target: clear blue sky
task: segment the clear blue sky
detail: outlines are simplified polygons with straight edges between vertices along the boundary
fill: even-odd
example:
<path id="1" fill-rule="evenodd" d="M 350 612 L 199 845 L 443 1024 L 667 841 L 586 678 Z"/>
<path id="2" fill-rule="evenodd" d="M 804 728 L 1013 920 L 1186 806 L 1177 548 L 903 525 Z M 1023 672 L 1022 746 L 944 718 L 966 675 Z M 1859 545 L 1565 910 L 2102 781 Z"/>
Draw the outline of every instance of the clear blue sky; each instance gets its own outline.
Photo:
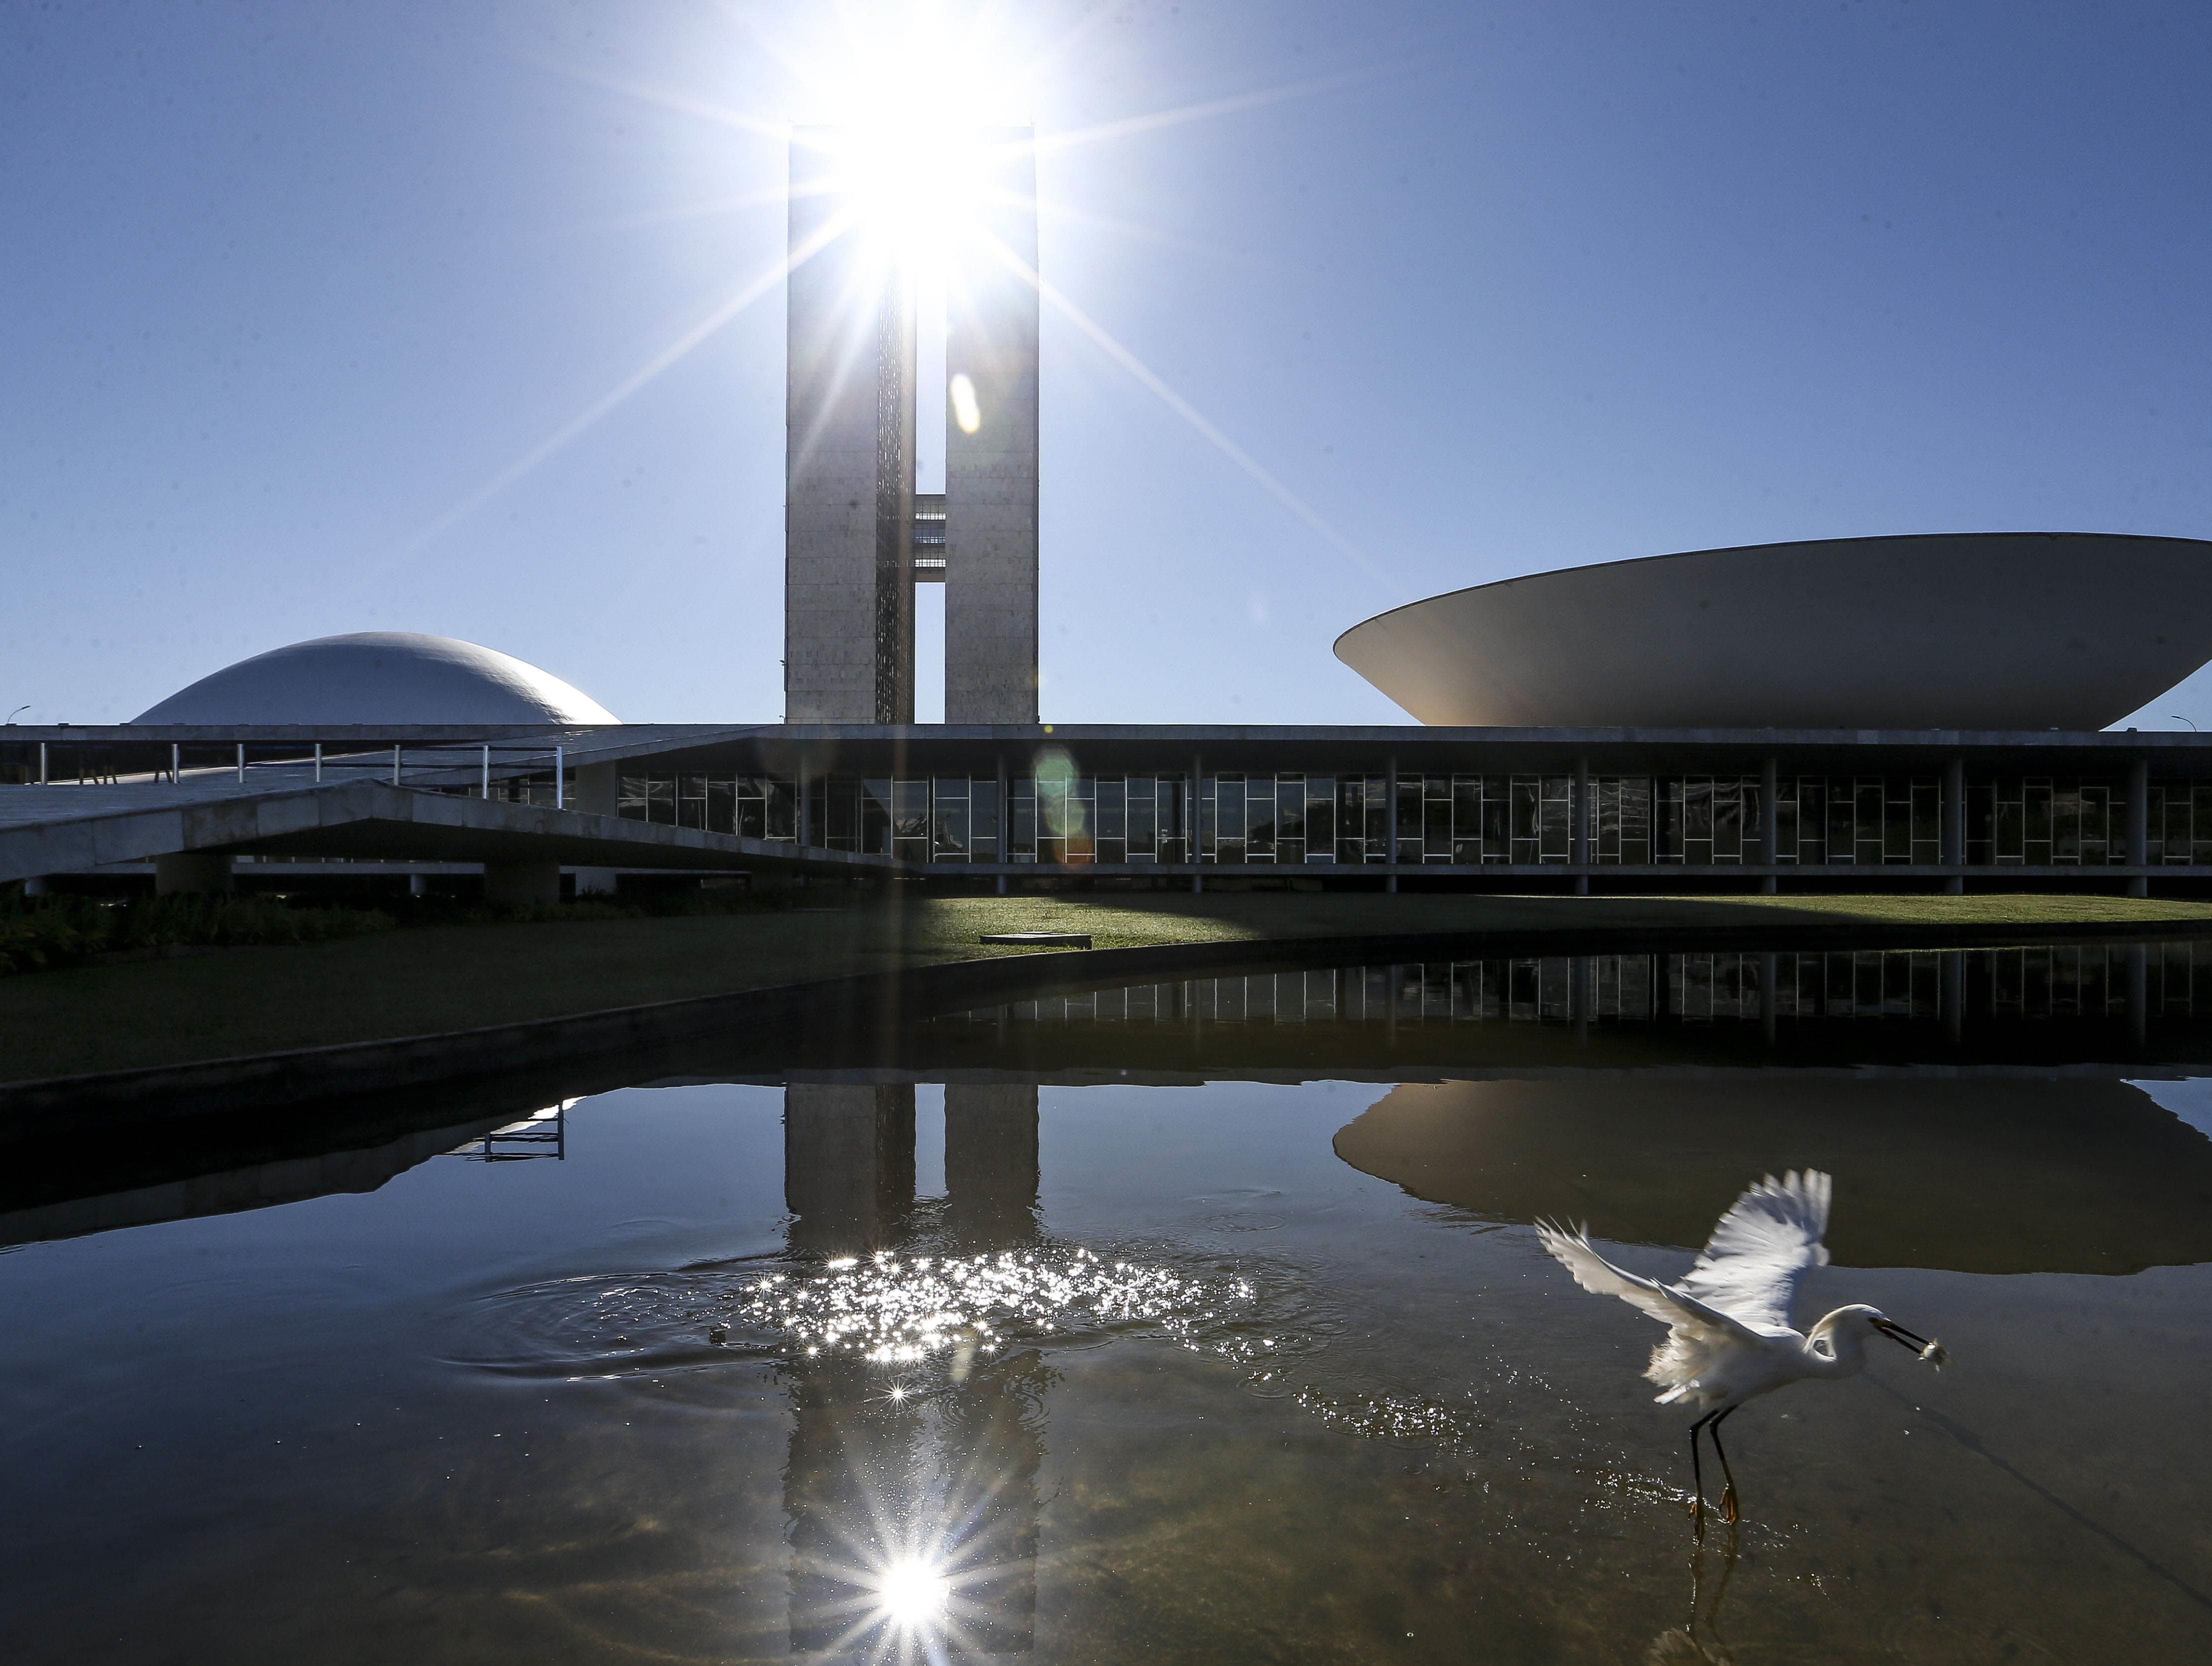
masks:
<path id="1" fill-rule="evenodd" d="M 1330 656 L 1334 635 L 1380 608 L 1444 589 L 1558 566 L 1745 542 L 1916 531 L 2033 528 L 2211 535 L 2212 9 L 2199 3 L 1435 3 L 1133 0 L 1007 9 L 1012 34 L 1044 48 L 1028 94 L 1050 136 L 1282 88 L 1305 90 L 1047 155 L 1042 266 L 1071 300 L 1338 535 L 1324 538 L 1058 313 L 1044 320 L 1043 710 L 1055 721 L 1394 721 L 1403 715 Z M 782 145 L 755 126 L 826 114 L 806 77 L 836 59 L 824 3 L 27 3 L 0 14 L 0 540 L 7 603 L 0 701 L 30 721 L 117 721 L 226 662 L 295 639 L 360 629 L 419 629 L 483 641 L 547 666 L 633 721 L 775 721 L 780 711 L 782 294 L 775 288 L 499 490 L 484 491 L 635 377 L 781 255 Z M 2159 705 L 2212 727 L 2212 676 Z"/>

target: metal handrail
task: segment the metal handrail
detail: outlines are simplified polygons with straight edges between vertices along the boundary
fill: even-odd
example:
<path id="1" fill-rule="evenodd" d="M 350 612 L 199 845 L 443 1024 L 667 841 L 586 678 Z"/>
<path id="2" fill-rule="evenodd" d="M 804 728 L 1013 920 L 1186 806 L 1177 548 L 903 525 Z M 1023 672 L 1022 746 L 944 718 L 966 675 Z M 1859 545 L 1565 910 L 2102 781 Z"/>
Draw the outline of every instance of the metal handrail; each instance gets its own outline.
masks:
<path id="1" fill-rule="evenodd" d="M 355 780 L 371 771 L 381 775 L 386 767 L 383 755 L 348 742 L 342 751 L 322 741 L 273 743 L 283 757 L 254 758 L 246 742 L 235 743 L 227 763 L 188 766 L 182 743 L 170 743 L 167 765 L 121 777 L 106 760 L 88 770 L 87 763 L 94 757 L 130 748 L 127 743 L 90 742 L 68 747 L 76 763 L 76 779 L 56 779 L 53 745 L 40 741 L 37 785 L 181 784 L 187 769 L 201 778 L 219 772 L 234 772 L 237 785 L 246 786 L 252 770 L 307 770 L 314 784 L 322 786 L 333 774 Z M 408 786 L 410 775 L 461 775 L 473 760 L 479 795 L 489 799 L 495 769 L 507 780 L 552 772 L 556 808 L 566 809 L 568 766 L 565 744 L 530 741 L 458 742 L 427 742 L 410 749 L 404 743 L 392 744 L 389 763 L 391 785 Z"/>

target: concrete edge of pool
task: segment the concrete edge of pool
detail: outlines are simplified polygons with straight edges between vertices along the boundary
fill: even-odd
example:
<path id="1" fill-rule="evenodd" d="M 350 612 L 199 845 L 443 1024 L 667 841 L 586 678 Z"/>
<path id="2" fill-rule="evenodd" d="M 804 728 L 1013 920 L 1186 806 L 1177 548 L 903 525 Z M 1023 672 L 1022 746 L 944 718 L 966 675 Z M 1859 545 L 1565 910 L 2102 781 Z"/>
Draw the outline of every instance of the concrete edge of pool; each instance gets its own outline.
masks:
<path id="1" fill-rule="evenodd" d="M 499 1077 L 512 1071 L 641 1049 L 708 1033 L 764 1032 L 800 1046 L 811 1037 L 884 1031 L 906 1019 L 940 1015 L 975 1004 L 1155 976 L 1292 965 L 1370 964 L 1512 955 L 1852 949 L 1970 949 L 2062 941 L 2136 941 L 2212 936 L 2203 921 L 2016 924 L 1846 923 L 1395 933 L 1202 942 L 989 957 L 459 1030 L 40 1079 L 0 1082 L 0 1145 L 207 1116 L 242 1114 L 327 1099 Z"/>

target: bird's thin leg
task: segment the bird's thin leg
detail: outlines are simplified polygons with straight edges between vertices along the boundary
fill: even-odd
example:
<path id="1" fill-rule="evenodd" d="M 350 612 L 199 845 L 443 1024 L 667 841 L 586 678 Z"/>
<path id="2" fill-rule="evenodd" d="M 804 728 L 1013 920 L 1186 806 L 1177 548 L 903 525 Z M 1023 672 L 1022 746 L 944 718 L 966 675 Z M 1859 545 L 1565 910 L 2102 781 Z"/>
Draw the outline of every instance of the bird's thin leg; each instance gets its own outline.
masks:
<path id="1" fill-rule="evenodd" d="M 1709 1414 L 1693 1422 L 1689 1432 L 1693 1476 L 1693 1523 L 1698 1530 L 1702 1531 L 1704 1518 L 1704 1500 L 1699 1448 L 1699 1436 L 1714 1415 Z"/>
<path id="2" fill-rule="evenodd" d="M 1719 1434 L 1719 1427 L 1736 1408 L 1730 1407 L 1717 1414 L 1712 1420 L 1710 1431 L 1711 1438 L 1723 1469 L 1724 1488 L 1721 1501 L 1722 1509 L 1728 1522 L 1733 1526 L 1739 1519 L 1738 1500 L 1731 1471 Z"/>

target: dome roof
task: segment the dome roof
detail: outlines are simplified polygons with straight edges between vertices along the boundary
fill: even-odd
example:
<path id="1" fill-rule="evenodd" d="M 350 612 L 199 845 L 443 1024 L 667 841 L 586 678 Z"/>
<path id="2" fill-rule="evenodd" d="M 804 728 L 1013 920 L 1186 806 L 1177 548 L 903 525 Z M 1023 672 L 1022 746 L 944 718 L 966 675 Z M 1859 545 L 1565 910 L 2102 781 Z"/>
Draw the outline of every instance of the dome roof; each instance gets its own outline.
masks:
<path id="1" fill-rule="evenodd" d="M 2182 538 L 2071 533 L 1983 533 L 1869 538 L 1717 550 L 1559 570 L 1462 590 L 1407 605 L 1352 628 L 1335 644 L 1336 655 L 1422 722 L 1449 726 L 1724 728 L 2094 730 L 2118 721 L 2212 659 L 2212 543 Z"/>
<path id="2" fill-rule="evenodd" d="M 612 724 L 620 721 L 583 692 L 538 667 L 488 648 L 447 637 L 406 632 L 364 632 L 320 638 L 280 648 L 238 662 L 186 687 L 132 720 L 141 725 Z"/>

